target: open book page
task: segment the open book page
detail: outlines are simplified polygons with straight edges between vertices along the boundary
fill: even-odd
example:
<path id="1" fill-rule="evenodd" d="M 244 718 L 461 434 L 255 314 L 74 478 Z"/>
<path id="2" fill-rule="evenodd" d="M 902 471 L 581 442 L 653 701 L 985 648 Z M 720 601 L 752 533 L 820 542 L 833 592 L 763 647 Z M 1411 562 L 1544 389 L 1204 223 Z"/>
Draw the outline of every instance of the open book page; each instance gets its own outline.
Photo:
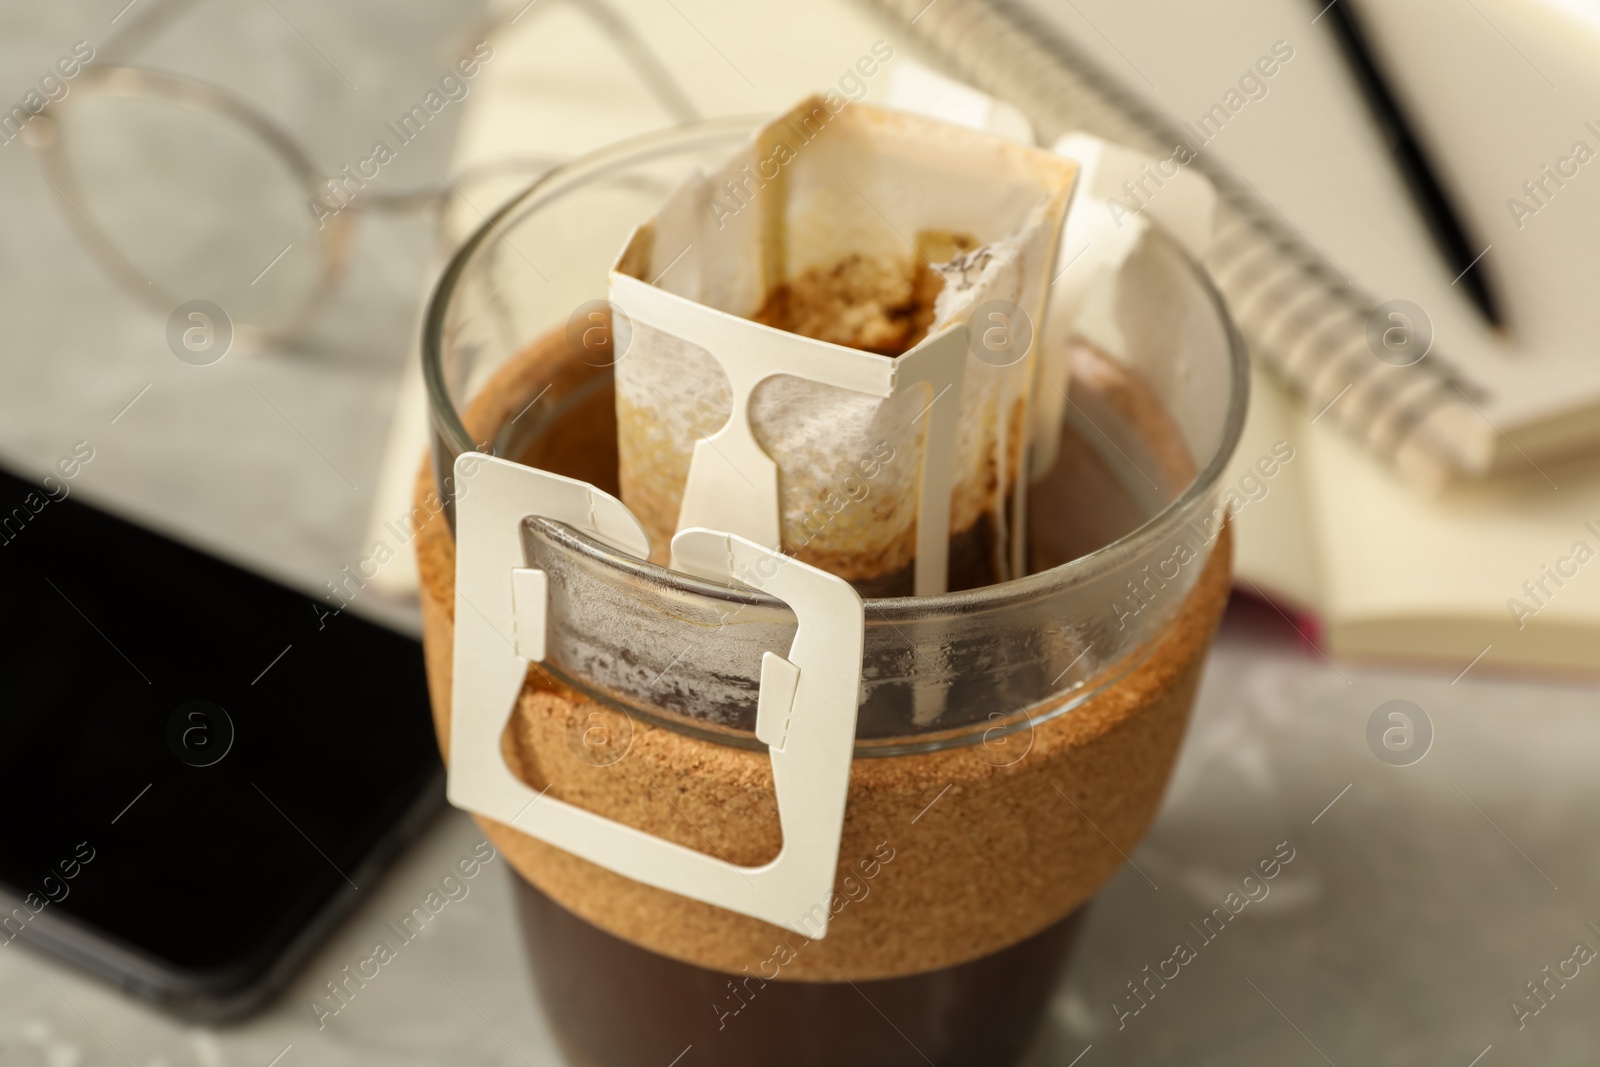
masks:
<path id="1" fill-rule="evenodd" d="M 1235 570 L 1240 588 L 1263 593 L 1287 609 L 1309 611 L 1320 618 L 1328 652 L 1357 658 L 1426 660 L 1457 671 L 1482 653 L 1481 668 L 1549 667 L 1593 672 L 1600 660 L 1600 459 L 1554 464 L 1491 484 L 1452 488 L 1434 497 L 1422 496 L 1339 432 L 1294 402 L 1269 379 L 1258 374 L 1252 384 L 1252 409 L 1239 450 L 1224 482 L 1248 500 L 1235 517 Z M 1258 486 L 1246 479 L 1279 440 L 1291 443 L 1294 458 Z"/>
<path id="2" fill-rule="evenodd" d="M 1312 427 L 1304 450 L 1309 476 L 1311 526 L 1322 534 L 1319 545 L 1326 585 L 1323 605 L 1330 651 L 1356 656 L 1425 658 L 1464 666 L 1488 646 L 1482 663 L 1488 666 L 1550 666 L 1595 670 L 1600 642 L 1600 458 L 1559 465 L 1491 484 L 1452 488 L 1431 500 L 1398 480 L 1340 434 L 1319 425 Z"/>
<path id="3" fill-rule="evenodd" d="M 1250 408 L 1242 438 L 1222 482 L 1225 500 L 1232 491 L 1236 583 L 1244 590 L 1259 593 L 1294 611 L 1321 614 L 1324 606 L 1321 542 L 1326 532 L 1311 524 L 1309 504 L 1312 465 L 1305 448 L 1310 416 L 1269 377 L 1253 367 Z"/>

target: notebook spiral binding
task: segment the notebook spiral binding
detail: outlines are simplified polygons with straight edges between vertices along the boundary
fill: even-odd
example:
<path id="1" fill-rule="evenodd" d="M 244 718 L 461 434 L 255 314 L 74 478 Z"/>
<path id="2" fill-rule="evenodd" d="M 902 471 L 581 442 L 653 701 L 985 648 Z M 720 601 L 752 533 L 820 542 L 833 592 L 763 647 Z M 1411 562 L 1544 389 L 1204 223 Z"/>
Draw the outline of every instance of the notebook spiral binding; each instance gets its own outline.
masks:
<path id="1" fill-rule="evenodd" d="M 1199 151 L 1192 162 L 1216 185 L 1219 198 L 1214 242 L 1205 262 L 1259 364 L 1304 401 L 1316 418 L 1326 417 L 1407 478 L 1433 488 L 1455 478 L 1480 476 L 1488 472 L 1494 452 L 1476 405 L 1484 396 L 1435 349 L 1410 366 L 1397 366 L 1378 359 L 1368 342 L 1368 323 L 1379 303 L 1350 282 L 1248 184 L 1223 169 L 1213 157 Z M 1047 144 L 1065 132 L 1081 130 L 1163 158 L 1181 144 L 1196 149 L 1177 126 L 1125 91 L 1054 29 L 1008 0 L 871 0 L 871 4 L 908 27 L 930 53 L 963 79 L 1023 110 Z"/>

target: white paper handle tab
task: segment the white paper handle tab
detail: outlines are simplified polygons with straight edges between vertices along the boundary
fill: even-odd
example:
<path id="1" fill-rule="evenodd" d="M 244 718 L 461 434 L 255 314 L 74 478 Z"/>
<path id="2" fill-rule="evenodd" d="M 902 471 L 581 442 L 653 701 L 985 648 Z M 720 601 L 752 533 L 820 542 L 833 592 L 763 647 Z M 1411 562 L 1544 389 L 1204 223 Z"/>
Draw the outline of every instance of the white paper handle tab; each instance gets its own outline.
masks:
<path id="1" fill-rule="evenodd" d="M 781 547 L 781 513 L 778 467 L 756 441 L 748 416 L 750 396 L 763 379 L 787 374 L 885 399 L 922 384 L 928 386 L 929 406 L 919 417 L 926 420 L 917 523 L 917 554 L 914 567 L 914 593 L 920 597 L 944 592 L 947 586 L 949 526 L 962 387 L 968 354 L 968 327 L 963 324 L 948 328 L 897 358 L 851 349 L 762 325 L 694 302 L 616 270 L 611 275 L 611 299 L 624 315 L 698 346 L 718 361 L 733 392 L 730 418 L 720 429 L 695 443 L 677 522 L 679 531 L 697 527 L 732 531 L 775 550 Z"/>
<path id="2" fill-rule="evenodd" d="M 1057 262 L 1062 265 L 1051 287 L 1044 338 L 1044 357 L 1039 364 L 1031 471 L 1040 479 L 1056 464 L 1070 373 L 1066 343 L 1092 290 L 1114 276 L 1154 222 L 1198 261 L 1204 256 L 1211 242 L 1216 191 L 1208 179 L 1186 164 L 1194 157 L 1178 152 L 1160 161 L 1086 133 L 1072 133 L 1059 138 L 1052 150 L 1080 163 L 1080 176 L 1071 202 Z"/>
<path id="3" fill-rule="evenodd" d="M 769 651 L 764 657 L 757 715 L 757 736 L 769 745 L 783 841 L 779 856 L 759 867 L 743 867 L 655 837 L 529 788 L 505 764 L 499 741 L 524 682 L 529 660 L 544 656 L 548 584 L 543 572 L 527 567 L 520 530 L 525 517 L 540 516 L 563 522 L 640 559 L 648 557 L 648 538 L 622 502 L 582 482 L 471 452 L 458 458 L 456 614 L 448 795 L 454 805 L 482 814 L 634 880 L 795 930 L 812 939 L 826 935 L 856 729 L 864 638 L 864 608 L 860 598 L 846 581 L 736 535 L 698 528 L 679 531 L 672 547 L 681 567 L 706 578 L 741 580 L 787 603 L 798 618 L 798 629 L 786 657 Z"/>

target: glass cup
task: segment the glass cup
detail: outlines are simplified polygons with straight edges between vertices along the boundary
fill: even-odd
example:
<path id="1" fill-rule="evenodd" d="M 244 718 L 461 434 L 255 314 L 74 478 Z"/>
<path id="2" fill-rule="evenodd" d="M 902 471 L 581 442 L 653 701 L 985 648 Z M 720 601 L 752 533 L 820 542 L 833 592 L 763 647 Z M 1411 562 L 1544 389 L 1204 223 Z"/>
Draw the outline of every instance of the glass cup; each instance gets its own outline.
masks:
<path id="1" fill-rule="evenodd" d="M 575 1064 L 669 1063 L 691 1045 L 695 1063 L 1015 1063 L 1032 1043 L 1086 903 L 1138 843 L 1158 808 L 1229 583 L 1229 540 L 1219 481 L 1241 431 L 1248 385 L 1244 347 L 1207 275 L 1158 229 L 1151 231 L 1066 342 L 1074 368 L 1058 460 L 1030 485 L 1030 574 L 1014 581 L 931 597 L 868 598 L 855 758 L 828 935 L 818 940 L 626 880 L 487 818 L 478 821 L 521 875 L 521 919 L 542 1001 Z M 755 589 L 702 580 L 626 556 L 561 524 L 530 516 L 521 527 L 526 562 L 550 576 L 549 657 L 531 673 L 501 743 L 508 765 L 533 788 L 743 866 L 773 858 L 781 844 L 769 769 L 753 726 L 763 651 L 785 652 L 796 627 L 787 606 Z M 757 120 L 731 119 L 683 126 L 623 143 L 551 172 L 489 219 L 450 263 L 429 306 L 423 348 L 434 435 L 432 477 L 419 484 L 416 517 L 429 674 L 441 744 L 448 744 L 453 599 L 452 464 L 463 451 L 479 450 L 617 490 L 612 365 L 626 356 L 627 327 L 605 304 L 608 269 L 627 236 L 693 167 L 712 168 L 748 139 Z"/>

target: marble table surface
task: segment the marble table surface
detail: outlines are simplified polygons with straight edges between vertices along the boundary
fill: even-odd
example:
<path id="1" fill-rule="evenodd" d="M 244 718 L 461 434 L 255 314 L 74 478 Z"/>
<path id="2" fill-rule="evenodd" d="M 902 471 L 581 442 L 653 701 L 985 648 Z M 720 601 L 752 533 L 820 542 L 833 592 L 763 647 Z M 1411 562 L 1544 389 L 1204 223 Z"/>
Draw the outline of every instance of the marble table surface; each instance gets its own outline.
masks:
<path id="1" fill-rule="evenodd" d="M 1600 732 L 1593 688 L 1478 675 L 1460 678 L 1327 662 L 1268 609 L 1244 604 L 1232 610 L 1210 660 L 1188 742 L 1156 826 L 1094 903 L 1081 947 L 1054 997 L 1047 1034 L 1029 1065 L 1202 1064 L 1588 1064 L 1600 1059 L 1600 973 L 1585 967 L 1521 1025 L 1511 1002 L 1582 942 L 1600 948 Z M 0 457 L 40 469 L 82 438 L 98 453 L 81 480 L 87 496 L 311 590 L 358 556 L 401 365 L 410 352 L 432 239 L 425 219 L 364 221 L 347 283 L 316 323 L 317 344 L 293 351 L 269 349 L 197 369 L 172 357 L 164 319 L 111 282 L 76 241 L 29 151 L 17 143 L 0 148 L 8 211 L 0 233 Z M 352 1064 L 560 1064 L 516 938 L 509 869 L 492 863 L 470 892 L 342 1012 L 319 1029 L 311 997 L 480 838 L 469 818 L 451 810 L 433 823 L 274 1004 L 247 1022 L 213 1031 L 174 1021 L 71 969 L 14 947 L 0 952 L 0 1067 L 301 1067 Z M 262 103 L 323 158 L 339 159 L 431 70 L 440 37 L 458 31 L 475 11 L 450 5 L 315 4 L 305 0 L 201 4 L 141 60 L 222 82 Z M 0 99 L 16 99 L 76 39 L 101 40 L 126 0 L 0 3 Z M 1367 738 L 1373 713 L 1390 700 L 1409 701 L 1431 725 L 1432 747 L 1407 767 L 1384 761 Z M 1194 929 L 1262 858 L 1293 852 L 1267 896 L 1247 904 L 1212 942 Z M 437 179 L 451 148 L 444 134 L 397 161 L 396 185 Z M 1126 984 L 1169 959 L 1180 941 L 1196 953 L 1148 1002 L 1131 998 Z M 415 625 L 403 606 L 388 617 Z M 318 49 L 340 56 L 337 72 Z"/>

